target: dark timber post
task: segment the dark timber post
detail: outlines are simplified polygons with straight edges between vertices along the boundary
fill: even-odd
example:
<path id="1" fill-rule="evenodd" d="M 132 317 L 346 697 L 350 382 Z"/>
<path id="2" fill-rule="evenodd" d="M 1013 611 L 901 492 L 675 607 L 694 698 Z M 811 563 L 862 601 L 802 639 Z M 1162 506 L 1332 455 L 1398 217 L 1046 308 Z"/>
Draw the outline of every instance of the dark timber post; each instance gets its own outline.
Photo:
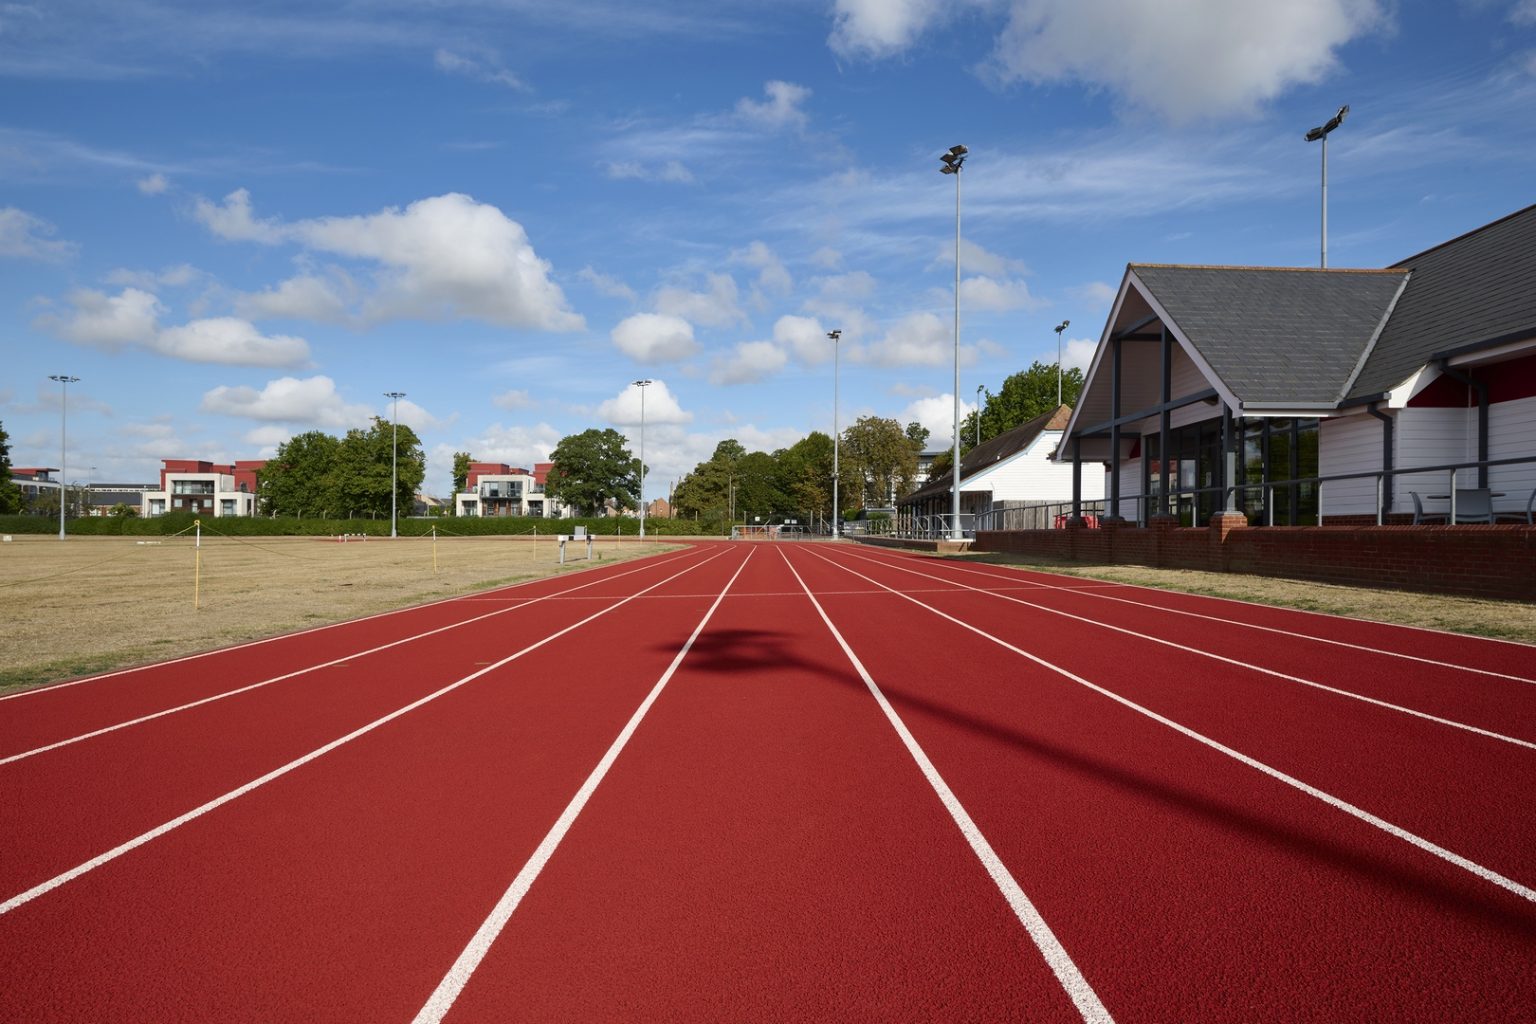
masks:
<path id="1" fill-rule="evenodd" d="M 1169 468 L 1170 424 L 1171 414 L 1167 404 L 1171 402 L 1171 368 L 1172 354 L 1168 331 L 1165 324 L 1160 326 L 1161 366 L 1161 400 L 1163 407 L 1160 415 L 1159 466 L 1160 489 L 1158 507 L 1159 515 L 1170 515 L 1169 496 Z"/>
<path id="2" fill-rule="evenodd" d="M 1081 436 L 1073 438 L 1073 466 L 1072 489 L 1072 519 L 1078 519 L 1082 518 L 1081 501 Z"/>
<path id="3" fill-rule="evenodd" d="M 1112 339 L 1111 443 L 1110 505 L 1109 516 L 1117 519 L 1121 516 L 1120 493 L 1120 467 L 1122 363 L 1122 341 L 1117 337 Z"/>

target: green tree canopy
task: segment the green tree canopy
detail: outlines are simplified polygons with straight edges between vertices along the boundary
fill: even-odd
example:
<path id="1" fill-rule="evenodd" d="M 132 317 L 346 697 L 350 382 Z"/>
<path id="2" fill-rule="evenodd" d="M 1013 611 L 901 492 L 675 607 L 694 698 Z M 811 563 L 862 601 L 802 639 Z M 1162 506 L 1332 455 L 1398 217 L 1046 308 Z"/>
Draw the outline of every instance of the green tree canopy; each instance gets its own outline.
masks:
<path id="1" fill-rule="evenodd" d="M 789 447 L 773 453 L 778 466 L 778 488 L 792 509 L 807 516 L 825 517 L 831 514 L 832 495 L 833 444 L 830 436 L 817 430 Z M 839 499 L 843 498 L 845 492 L 839 488 Z"/>
<path id="2" fill-rule="evenodd" d="M 20 487 L 13 481 L 8 434 L 0 424 L 0 514 L 16 514 L 22 510 L 22 493 Z"/>
<path id="3" fill-rule="evenodd" d="M 620 510 L 637 508 L 639 488 L 638 462 L 629 450 L 625 438 L 616 430 L 609 428 L 602 430 L 592 429 L 562 438 L 552 454 L 553 465 L 546 480 L 546 490 L 550 495 L 578 513 L 599 515 L 610 499 Z"/>
<path id="4" fill-rule="evenodd" d="M 467 489 L 468 476 L 472 458 L 470 452 L 455 452 L 453 456 L 452 475 L 452 494 L 457 494 Z"/>
<path id="5" fill-rule="evenodd" d="M 724 520 L 730 518 L 733 508 L 736 465 L 748 453 L 736 439 L 727 439 L 718 443 L 710 459 L 697 465 L 694 470 L 683 477 L 674 490 L 673 504 L 678 515 Z"/>
<path id="6" fill-rule="evenodd" d="M 1046 364 L 1036 361 L 1029 368 L 1007 377 L 996 395 L 989 391 L 980 413 L 982 442 L 1057 408 L 1057 368 L 1055 363 Z M 1061 378 L 1062 405 L 1075 406 L 1083 384 L 1083 373 L 1080 368 L 1064 369 Z M 963 421 L 961 433 L 962 450 L 968 450 L 975 445 L 977 412 L 973 412 Z"/>
<path id="7" fill-rule="evenodd" d="M 425 455 L 418 437 L 408 425 L 391 423 L 375 416 L 367 429 L 353 428 L 341 440 L 319 431 L 305 432 L 284 443 L 258 474 L 263 507 L 279 515 L 384 518 L 390 514 L 392 465 L 397 484 L 394 494 L 396 507 L 409 515 L 415 495 L 425 476 Z"/>
<path id="8" fill-rule="evenodd" d="M 861 497 L 859 503 L 844 502 L 847 507 L 887 506 L 894 495 L 906 494 L 916 473 L 918 452 L 912 440 L 897 420 L 870 416 L 860 418 L 843 432 L 840 455 L 841 467 L 844 471 L 841 486 L 846 489 L 851 481 L 853 494 Z"/>

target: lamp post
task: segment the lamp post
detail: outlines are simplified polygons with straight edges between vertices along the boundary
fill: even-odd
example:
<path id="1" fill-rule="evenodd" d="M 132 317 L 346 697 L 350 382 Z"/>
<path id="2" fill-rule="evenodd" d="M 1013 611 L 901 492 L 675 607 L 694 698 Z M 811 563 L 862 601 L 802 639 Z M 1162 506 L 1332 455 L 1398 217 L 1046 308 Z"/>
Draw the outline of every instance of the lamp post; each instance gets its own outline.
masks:
<path id="1" fill-rule="evenodd" d="M 393 400 L 392 423 L 392 460 L 391 493 L 391 538 L 395 538 L 397 534 L 397 466 L 398 444 L 398 400 L 405 396 L 405 392 L 393 391 L 383 394 Z"/>
<path id="2" fill-rule="evenodd" d="M 981 440 L 980 436 L 981 432 L 981 418 L 982 398 L 984 390 L 984 385 L 978 385 L 976 391 L 977 398 L 976 405 L 976 425 L 975 434 L 976 440 L 975 445 L 979 446 Z"/>
<path id="3" fill-rule="evenodd" d="M 963 145 L 954 145 L 942 157 L 941 173 L 953 175 L 956 183 L 955 248 L 954 372 L 953 403 L 953 419 L 952 512 L 953 516 L 952 539 L 958 541 L 963 539 L 960 490 L 961 482 L 960 425 L 960 281 L 961 199 L 960 174 L 968 149 Z"/>
<path id="4" fill-rule="evenodd" d="M 632 382 L 634 386 L 640 388 L 641 406 L 640 437 L 640 462 L 639 513 L 640 517 L 639 528 L 639 537 L 644 540 L 645 534 L 645 500 L 644 496 L 645 474 L 645 463 L 644 459 L 645 447 L 645 389 L 654 382 L 648 378 Z"/>
<path id="5" fill-rule="evenodd" d="M 1334 117 L 1321 126 L 1315 127 L 1306 133 L 1305 141 L 1322 141 L 1321 168 L 1321 268 L 1327 269 L 1327 139 L 1329 134 L 1340 126 L 1350 110 L 1349 105 L 1343 105 Z"/>
<path id="6" fill-rule="evenodd" d="M 839 421 L 839 393 L 838 386 L 840 343 L 841 329 L 835 329 L 827 333 L 827 337 L 832 341 L 834 349 L 834 457 L 832 539 L 838 539 L 840 520 L 839 489 L 840 478 L 839 459 L 840 426 Z"/>
<path id="7" fill-rule="evenodd" d="M 1057 335 L 1058 343 L 1057 375 L 1058 379 L 1057 407 L 1061 407 L 1062 402 L 1062 333 L 1069 326 L 1070 320 L 1063 320 L 1054 330 Z"/>
<path id="8" fill-rule="evenodd" d="M 61 541 L 66 538 L 65 517 L 67 466 L 67 384 L 78 382 L 80 378 L 68 375 L 50 375 L 49 379 L 59 382 L 61 386 L 61 459 L 59 491 L 60 502 L 59 537 Z"/>

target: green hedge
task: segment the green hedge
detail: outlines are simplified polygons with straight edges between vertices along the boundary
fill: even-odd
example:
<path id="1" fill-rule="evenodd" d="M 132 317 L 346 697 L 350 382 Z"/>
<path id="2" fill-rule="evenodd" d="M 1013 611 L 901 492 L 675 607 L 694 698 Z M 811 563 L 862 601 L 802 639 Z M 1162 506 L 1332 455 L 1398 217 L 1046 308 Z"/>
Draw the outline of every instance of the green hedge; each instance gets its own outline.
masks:
<path id="1" fill-rule="evenodd" d="M 593 535 L 638 535 L 638 520 L 625 518 L 589 518 L 555 519 L 513 517 L 461 518 L 434 517 L 423 519 L 401 519 L 398 523 L 399 536 L 418 537 L 430 535 L 435 525 L 439 536 L 489 536 L 570 534 L 581 524 Z M 203 519 L 203 533 L 211 535 L 240 536 L 332 536 L 344 534 L 390 535 L 389 520 L 224 517 Z M 66 533 L 81 536 L 168 536 L 191 529 L 195 517 L 186 512 L 171 512 L 155 518 L 91 517 L 68 520 Z M 48 516 L 0 516 L 0 534 L 57 534 L 58 520 Z M 648 519 L 646 523 L 647 536 L 697 536 L 720 524 L 683 519 Z"/>

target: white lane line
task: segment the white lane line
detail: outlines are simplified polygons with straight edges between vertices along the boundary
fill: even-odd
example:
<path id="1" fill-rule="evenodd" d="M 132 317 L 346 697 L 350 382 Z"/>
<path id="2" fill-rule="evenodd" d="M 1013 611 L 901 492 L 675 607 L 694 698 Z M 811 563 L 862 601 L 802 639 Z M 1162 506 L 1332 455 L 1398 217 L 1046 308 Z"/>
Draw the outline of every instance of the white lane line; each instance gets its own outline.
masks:
<path id="1" fill-rule="evenodd" d="M 1536 678 L 1490 670 L 1354 643 L 1182 609 L 1092 591 L 1097 588 L 1071 587 L 1035 582 L 1031 588 L 1076 593 L 1102 600 L 1114 601 L 1150 610 L 1195 618 L 1346 648 L 1459 671 L 1519 682 L 1536 684 Z M 1019 582 L 1015 576 L 994 574 L 970 566 L 952 565 L 956 570 L 1000 581 Z M 1474 640 L 1497 639 L 1424 630 Z M 1251 604 L 1233 599 L 1208 597 L 1212 600 L 1227 600 L 1246 605 Z M 1369 622 L 1373 625 L 1396 625 L 1368 620 L 1348 620 Z M 1136 587 L 1156 593 L 1170 593 L 1152 588 Z M 1115 583 L 1110 589 L 1136 585 Z M 1209 595 L 1184 595 L 1205 598 Z M 1515 641 L 1500 640 L 1504 643 L 1519 643 Z M 1015 586 L 1001 589 L 1023 589 Z M 1269 608 L 1274 606 L 1254 606 Z"/>
<path id="2" fill-rule="evenodd" d="M 469 675 L 406 705 L 185 813 L 0 903 L 1 916 L 147 843 L 315 760 L 323 755 L 522 657 L 630 602 L 641 594 L 657 588 L 697 568 L 717 556 L 711 556 L 605 608 Z"/>
<path id="3" fill-rule="evenodd" d="M 1086 1022 L 1112 1024 L 1111 1016 L 1036 907 L 1028 897 L 885 696 L 880 688 L 798 572 L 781 550 L 786 563 L 821 618 L 863 681 L 879 707 L 981 863 L 1035 944 Z"/>
<path id="4" fill-rule="evenodd" d="M 535 881 L 664 688 L 673 676 L 751 558 L 754 551 L 749 549 L 741 564 L 662 675 L 642 702 L 472 937 L 413 1020 L 413 1024 L 438 1024 L 448 1012 Z"/>
<path id="5" fill-rule="evenodd" d="M 1382 831 L 1535 904 L 1535 890 L 1453 852 L 1350 803 L 1255 759 L 1014 645 L 979 628 L 868 577 L 825 556 L 819 556 L 829 563 L 864 579 L 953 623 L 1117 703 Z"/>
<path id="6" fill-rule="evenodd" d="M 1255 672 L 1449 727 L 1536 751 L 1536 743 L 1361 694 L 1221 655 L 1094 619 L 953 580 L 955 586 L 1115 632 Z M 932 579 L 940 578 L 881 559 L 864 559 L 878 565 Z"/>
<path id="7" fill-rule="evenodd" d="M 485 597 L 485 594 L 448 597 L 332 623 L 316 626 L 170 659 L 22 690 L 0 696 L 0 702 L 58 692 L 83 684 L 96 682 L 124 675 L 146 671 L 309 635 L 313 633 L 340 628 L 384 617 L 403 614 L 439 605 L 458 602 L 463 603 Z M 541 577 L 494 588 L 488 593 L 499 593 L 545 582 L 554 577 Z M 671 561 L 693 552 L 691 550 L 662 561 Z M 617 578 L 627 572 L 603 577 L 607 579 Z M 652 567 L 662 562 L 648 562 L 647 567 Z M 592 570 L 582 569 L 583 573 Z"/>
<path id="8" fill-rule="evenodd" d="M 486 613 L 397 640 L 220 693 L 104 727 L 22 752 L 0 758 L 2 766 L 83 741 L 258 689 L 279 682 L 341 664 L 545 601 L 561 599 L 563 595 L 641 571 L 634 567 L 626 572 L 591 581 L 553 594 L 536 597 Z M 609 598 L 591 597 L 584 600 L 605 600 Z M 657 563 L 652 563 L 644 568 L 653 568 Z"/>

